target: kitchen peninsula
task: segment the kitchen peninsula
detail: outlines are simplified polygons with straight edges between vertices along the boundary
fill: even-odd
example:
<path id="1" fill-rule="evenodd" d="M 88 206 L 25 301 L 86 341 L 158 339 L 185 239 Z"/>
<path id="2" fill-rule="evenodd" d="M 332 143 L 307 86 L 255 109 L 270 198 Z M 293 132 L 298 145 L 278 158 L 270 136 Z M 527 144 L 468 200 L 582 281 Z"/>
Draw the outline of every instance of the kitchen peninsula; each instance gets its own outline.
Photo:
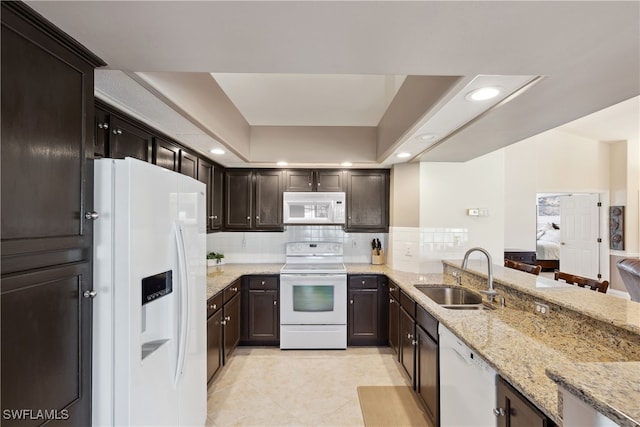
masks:
<path id="1" fill-rule="evenodd" d="M 486 288 L 486 263 L 471 262 L 467 272 L 460 275 L 460 260 L 444 261 L 444 274 L 418 274 L 399 271 L 383 265 L 347 264 L 348 274 L 374 274 L 387 276 L 431 315 L 453 332 L 531 402 L 558 425 L 562 425 L 562 402 L 559 396 L 558 384 L 577 395 L 588 405 L 622 426 L 640 426 L 640 410 L 637 403 L 640 399 L 640 304 L 574 287 L 499 266 L 494 266 L 494 284 L 501 297 L 505 297 L 505 307 L 497 307 L 492 310 L 450 310 L 438 305 L 416 288 L 415 284 L 445 284 L 455 286 L 457 277 L 461 277 L 462 286 L 477 290 Z M 282 264 L 229 264 L 219 268 L 213 267 L 208 269 L 208 299 L 240 277 L 246 275 L 277 275 Z M 543 302 L 550 308 L 547 317 L 535 313 L 534 300 Z M 601 376 L 612 383 L 604 385 Z M 616 374 L 615 378 L 610 377 L 611 372 Z"/>

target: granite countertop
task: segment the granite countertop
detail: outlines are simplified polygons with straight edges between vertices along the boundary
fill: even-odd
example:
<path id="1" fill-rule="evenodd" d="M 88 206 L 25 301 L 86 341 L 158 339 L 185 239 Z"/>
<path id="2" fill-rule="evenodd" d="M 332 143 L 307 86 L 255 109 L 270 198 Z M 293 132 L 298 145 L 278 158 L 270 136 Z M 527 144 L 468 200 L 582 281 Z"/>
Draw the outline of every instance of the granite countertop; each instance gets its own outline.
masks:
<path id="1" fill-rule="evenodd" d="M 573 363 L 556 365 L 547 369 L 547 375 L 560 385 L 590 405 L 596 408 L 599 412 L 607 415 L 611 420 L 620 425 L 627 425 L 636 426 L 640 417 L 640 362 L 614 362 L 610 363 Z M 629 402 L 636 402 L 630 406 Z"/>
<path id="2" fill-rule="evenodd" d="M 622 401 L 599 400 L 601 395 L 596 392 L 591 394 L 584 392 L 579 395 L 592 396 L 591 400 L 582 399 L 611 419 L 628 419 L 622 426 L 639 426 L 640 416 L 637 412 L 637 393 L 640 383 L 640 370 L 634 370 L 635 362 L 629 362 L 629 355 L 611 346 L 601 345 L 595 346 L 571 332 L 546 331 L 538 322 L 538 316 L 509 306 L 492 310 L 449 310 L 438 305 L 416 288 L 415 284 L 436 284 L 451 283 L 442 273 L 420 274 L 394 270 L 385 265 L 346 264 L 348 274 L 384 274 L 474 350 L 503 377 L 555 422 L 562 426 L 561 406 L 558 396 L 556 378 L 546 373 L 560 371 L 566 366 L 588 365 L 590 370 L 577 368 L 575 377 L 568 376 L 563 385 L 570 390 L 573 383 L 589 388 L 589 378 L 596 378 L 606 372 L 612 362 L 629 367 L 625 382 L 612 382 L 609 393 L 618 389 Z M 542 300 L 554 302 L 588 314 L 635 334 L 640 334 L 640 304 L 566 285 L 544 278 L 494 265 L 494 282 L 511 286 Z M 208 299 L 237 278 L 247 274 L 278 274 L 283 264 L 228 264 L 220 268 L 210 267 L 208 271 Z M 472 262 L 468 269 L 478 276 L 486 276 L 486 264 Z M 444 261 L 444 263 L 459 268 L 461 261 Z"/>

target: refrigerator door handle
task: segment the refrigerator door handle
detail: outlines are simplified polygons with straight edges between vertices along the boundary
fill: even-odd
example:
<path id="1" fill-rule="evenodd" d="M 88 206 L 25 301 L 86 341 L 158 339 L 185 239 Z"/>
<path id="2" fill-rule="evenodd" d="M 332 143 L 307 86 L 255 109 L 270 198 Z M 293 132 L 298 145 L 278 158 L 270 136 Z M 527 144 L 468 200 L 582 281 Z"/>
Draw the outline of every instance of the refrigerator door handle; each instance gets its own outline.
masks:
<path id="1" fill-rule="evenodd" d="M 188 324 L 189 315 L 188 310 L 189 277 L 187 267 L 187 256 L 184 241 L 184 232 L 181 224 L 177 222 L 174 229 L 175 233 L 178 258 L 179 282 L 178 286 L 179 292 L 179 328 L 178 344 L 175 375 L 174 378 L 174 384 L 178 383 L 181 377 L 183 369 L 187 342 Z"/>

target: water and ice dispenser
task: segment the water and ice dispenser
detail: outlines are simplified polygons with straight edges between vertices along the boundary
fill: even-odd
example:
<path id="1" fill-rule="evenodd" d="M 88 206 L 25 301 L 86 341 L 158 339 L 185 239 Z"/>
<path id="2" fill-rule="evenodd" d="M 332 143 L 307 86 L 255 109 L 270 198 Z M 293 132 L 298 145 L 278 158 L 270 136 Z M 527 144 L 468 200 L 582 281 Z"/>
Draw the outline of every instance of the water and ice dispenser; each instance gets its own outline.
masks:
<path id="1" fill-rule="evenodd" d="M 141 359 L 143 360 L 168 341 L 174 336 L 172 313 L 174 313 L 173 307 L 175 304 L 172 298 L 162 298 L 172 294 L 173 288 L 173 272 L 171 270 L 143 278 L 141 282 L 142 295 L 141 296 Z"/>

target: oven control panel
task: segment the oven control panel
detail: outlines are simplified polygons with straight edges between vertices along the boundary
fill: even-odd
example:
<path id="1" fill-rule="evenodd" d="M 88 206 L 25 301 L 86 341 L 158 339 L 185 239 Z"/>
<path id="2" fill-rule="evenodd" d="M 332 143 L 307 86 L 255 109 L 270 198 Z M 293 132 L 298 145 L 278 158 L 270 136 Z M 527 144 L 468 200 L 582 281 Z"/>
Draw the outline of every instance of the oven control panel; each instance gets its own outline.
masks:
<path id="1" fill-rule="evenodd" d="M 343 256 L 343 244 L 338 242 L 293 242 L 291 243 L 287 243 L 286 248 L 286 256 Z"/>

